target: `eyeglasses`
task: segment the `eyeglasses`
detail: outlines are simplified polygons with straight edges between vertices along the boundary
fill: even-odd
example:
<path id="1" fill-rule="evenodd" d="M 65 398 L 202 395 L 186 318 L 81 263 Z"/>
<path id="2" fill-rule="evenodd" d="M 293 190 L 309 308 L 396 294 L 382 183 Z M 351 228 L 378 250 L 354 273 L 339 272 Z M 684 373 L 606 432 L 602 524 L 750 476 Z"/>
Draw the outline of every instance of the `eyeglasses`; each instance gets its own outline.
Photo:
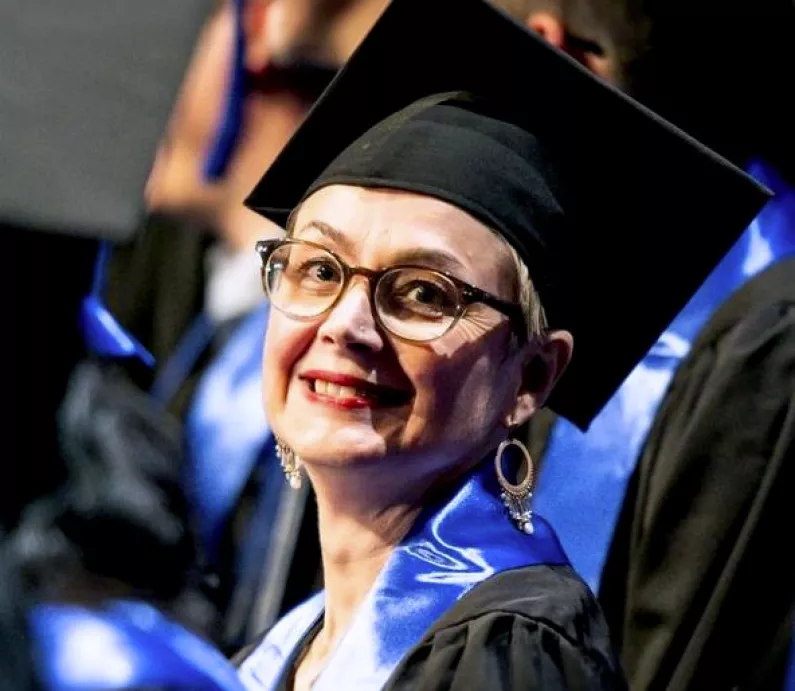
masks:
<path id="1" fill-rule="evenodd" d="M 260 254 L 263 287 L 273 306 L 294 319 L 313 319 L 331 310 L 339 302 L 353 276 L 360 275 L 368 279 L 371 303 L 378 324 L 394 336 L 410 342 L 428 342 L 439 338 L 452 329 L 471 304 L 483 303 L 507 316 L 518 334 L 525 334 L 524 317 L 518 304 L 507 302 L 443 272 L 424 267 L 407 265 L 393 266 L 377 271 L 349 265 L 331 251 L 315 243 L 294 239 L 259 241 L 255 249 Z"/>

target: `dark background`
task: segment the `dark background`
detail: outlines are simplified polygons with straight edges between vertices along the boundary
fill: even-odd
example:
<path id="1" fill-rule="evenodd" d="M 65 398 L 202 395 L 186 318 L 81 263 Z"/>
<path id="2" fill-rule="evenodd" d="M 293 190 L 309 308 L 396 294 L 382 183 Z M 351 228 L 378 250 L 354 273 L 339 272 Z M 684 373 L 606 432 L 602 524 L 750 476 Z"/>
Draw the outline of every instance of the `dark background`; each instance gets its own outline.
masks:
<path id="1" fill-rule="evenodd" d="M 0 469 L 0 528 L 10 528 L 16 523 L 23 507 L 33 499 L 57 487 L 63 476 L 63 468 L 57 453 L 56 411 L 64 393 L 69 374 L 84 350 L 79 330 L 79 307 L 81 299 L 89 290 L 97 244 L 94 240 L 42 233 L 14 227 L 0 226 L 4 245 L 0 260 L 0 284 L 5 305 L 0 352 L 4 371 L 0 414 L 3 451 Z"/>

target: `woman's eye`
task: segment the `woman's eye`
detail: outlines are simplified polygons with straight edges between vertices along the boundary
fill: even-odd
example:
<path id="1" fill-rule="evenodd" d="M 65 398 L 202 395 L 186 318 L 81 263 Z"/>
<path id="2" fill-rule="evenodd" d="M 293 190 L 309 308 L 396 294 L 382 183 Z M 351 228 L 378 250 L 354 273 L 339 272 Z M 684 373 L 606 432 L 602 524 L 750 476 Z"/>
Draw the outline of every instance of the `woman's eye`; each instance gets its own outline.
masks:
<path id="1" fill-rule="evenodd" d="M 415 280 L 402 286 L 396 293 L 395 297 L 405 308 L 431 308 L 439 310 L 448 310 L 454 306 L 455 301 L 446 288 L 429 281 Z"/>
<path id="2" fill-rule="evenodd" d="M 329 261 L 324 259 L 317 259 L 313 260 L 308 260 L 302 263 L 298 274 L 302 280 L 308 280 L 322 283 L 329 282 L 338 282 L 340 277 L 339 269 L 335 265 Z"/>
<path id="3" fill-rule="evenodd" d="M 309 275 L 314 278 L 321 281 L 327 281 L 334 280 L 337 274 L 335 267 L 326 262 L 313 262 L 310 266 L 308 270 Z"/>
<path id="4" fill-rule="evenodd" d="M 424 283 L 418 283 L 409 289 L 406 294 L 407 298 L 423 304 L 434 304 L 443 300 L 444 296 L 440 290 L 435 285 Z"/>

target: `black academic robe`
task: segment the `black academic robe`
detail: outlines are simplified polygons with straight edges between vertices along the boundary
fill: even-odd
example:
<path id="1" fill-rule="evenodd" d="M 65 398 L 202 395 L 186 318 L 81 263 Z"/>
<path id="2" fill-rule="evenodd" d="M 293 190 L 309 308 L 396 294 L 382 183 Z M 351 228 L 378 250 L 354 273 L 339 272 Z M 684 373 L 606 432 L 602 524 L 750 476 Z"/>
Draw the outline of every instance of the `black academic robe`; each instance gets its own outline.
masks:
<path id="1" fill-rule="evenodd" d="M 525 690 L 612 691 L 626 688 L 623 676 L 612 650 L 606 624 L 595 597 L 570 567 L 542 565 L 509 570 L 489 578 L 474 588 L 437 621 L 419 643 L 406 656 L 383 688 L 387 691 L 514 691 Z M 294 652 L 278 690 L 288 691 L 292 688 L 291 671 L 303 648 L 300 644 Z M 239 665 L 256 647 L 258 640 L 234 658 Z M 315 633 L 310 630 L 304 640 L 305 645 Z"/>
<path id="2" fill-rule="evenodd" d="M 717 311 L 678 370 L 653 425 L 626 498 L 602 580 L 600 597 L 619 648 L 632 690 L 678 690 L 781 689 L 783 665 L 787 657 L 795 592 L 795 567 L 790 530 L 795 492 L 795 258 L 781 261 L 747 283 Z"/>
<path id="3" fill-rule="evenodd" d="M 106 302 L 114 315 L 155 357 L 157 372 L 174 351 L 182 336 L 202 309 L 205 296 L 206 277 L 205 254 L 213 240 L 206 228 L 200 228 L 189 222 L 162 217 L 152 217 L 144 229 L 132 242 L 114 247 L 109 264 L 105 295 Z M 217 348 L 215 344 L 199 359 L 168 404 L 169 411 L 181 418 L 184 414 L 200 377 Z M 147 389 L 150 382 L 141 382 Z"/>

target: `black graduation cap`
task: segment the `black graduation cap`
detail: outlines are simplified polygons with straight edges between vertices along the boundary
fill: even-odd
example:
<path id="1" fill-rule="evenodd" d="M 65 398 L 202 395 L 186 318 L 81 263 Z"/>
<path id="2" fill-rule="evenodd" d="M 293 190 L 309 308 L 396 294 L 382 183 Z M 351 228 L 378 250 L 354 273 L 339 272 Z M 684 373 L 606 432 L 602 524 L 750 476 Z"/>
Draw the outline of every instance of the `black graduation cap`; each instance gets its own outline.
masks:
<path id="1" fill-rule="evenodd" d="M 336 182 L 421 191 L 455 203 L 503 234 L 528 262 L 548 312 L 550 327 L 571 330 L 575 343 L 572 363 L 553 393 L 548 405 L 584 429 L 765 203 L 769 193 L 734 166 L 598 78 L 483 0 L 394 0 L 247 200 L 249 207 L 281 223 L 310 189 Z"/>
<path id="2" fill-rule="evenodd" d="M 2 0 L 0 10 L 0 225 L 118 240 L 128 239 L 139 227 L 144 213 L 143 191 L 157 148 L 200 29 L 214 2 L 208 0 Z"/>

